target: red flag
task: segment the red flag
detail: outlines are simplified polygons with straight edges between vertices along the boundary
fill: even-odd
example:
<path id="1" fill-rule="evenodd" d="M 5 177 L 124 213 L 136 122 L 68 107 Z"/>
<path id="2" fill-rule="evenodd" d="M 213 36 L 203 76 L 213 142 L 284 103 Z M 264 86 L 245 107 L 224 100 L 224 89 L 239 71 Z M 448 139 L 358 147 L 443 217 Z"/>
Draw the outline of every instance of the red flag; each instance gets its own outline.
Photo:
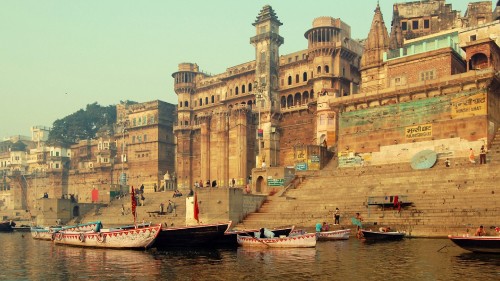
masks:
<path id="1" fill-rule="evenodd" d="M 199 224 L 199 208 L 197 198 L 197 193 L 195 193 L 194 196 L 194 218 Z"/>
<path id="2" fill-rule="evenodd" d="M 136 206 L 137 204 L 135 196 L 135 191 L 133 185 L 131 188 L 131 199 L 132 209 L 131 207 L 132 214 L 134 218 L 134 226 L 136 222 Z"/>

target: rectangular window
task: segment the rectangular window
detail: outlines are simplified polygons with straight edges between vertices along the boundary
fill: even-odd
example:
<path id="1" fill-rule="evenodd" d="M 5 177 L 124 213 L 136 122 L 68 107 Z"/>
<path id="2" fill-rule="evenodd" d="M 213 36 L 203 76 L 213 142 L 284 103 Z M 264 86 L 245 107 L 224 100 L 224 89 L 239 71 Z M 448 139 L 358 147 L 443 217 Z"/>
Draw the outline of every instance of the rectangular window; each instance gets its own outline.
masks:
<path id="1" fill-rule="evenodd" d="M 401 22 L 401 29 L 403 30 L 407 30 L 407 22 Z"/>
<path id="2" fill-rule="evenodd" d="M 420 81 L 432 80 L 436 78 L 435 71 L 436 70 L 431 70 L 429 71 L 425 71 L 420 73 Z"/>
<path id="3" fill-rule="evenodd" d="M 419 24 L 418 20 L 414 20 L 413 22 L 412 20 L 412 29 L 414 30 L 418 30 L 419 28 Z"/>
<path id="4" fill-rule="evenodd" d="M 132 143 L 135 143 L 136 137 L 134 136 L 132 136 Z"/>
<path id="5" fill-rule="evenodd" d="M 430 21 L 427 19 L 425 19 L 424 22 L 424 29 L 426 29 L 430 28 Z"/>
<path id="6" fill-rule="evenodd" d="M 477 39 L 476 35 L 471 35 L 470 37 L 470 41 L 476 41 L 476 37 Z"/>

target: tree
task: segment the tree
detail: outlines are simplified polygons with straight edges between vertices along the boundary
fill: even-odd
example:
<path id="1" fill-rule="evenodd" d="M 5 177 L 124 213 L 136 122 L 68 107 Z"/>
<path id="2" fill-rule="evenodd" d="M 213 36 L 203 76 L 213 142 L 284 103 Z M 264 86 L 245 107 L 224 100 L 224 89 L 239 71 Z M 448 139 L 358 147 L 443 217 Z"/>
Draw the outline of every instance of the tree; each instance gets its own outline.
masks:
<path id="1" fill-rule="evenodd" d="M 69 145 L 76 143 L 80 140 L 90 139 L 95 138 L 97 132 L 104 126 L 114 124 L 116 121 L 116 107 L 112 105 L 104 107 L 95 102 L 95 103 L 87 105 L 85 110 L 81 109 L 76 112 L 61 119 L 56 120 L 53 125 L 49 135 L 48 143 L 57 143 Z"/>

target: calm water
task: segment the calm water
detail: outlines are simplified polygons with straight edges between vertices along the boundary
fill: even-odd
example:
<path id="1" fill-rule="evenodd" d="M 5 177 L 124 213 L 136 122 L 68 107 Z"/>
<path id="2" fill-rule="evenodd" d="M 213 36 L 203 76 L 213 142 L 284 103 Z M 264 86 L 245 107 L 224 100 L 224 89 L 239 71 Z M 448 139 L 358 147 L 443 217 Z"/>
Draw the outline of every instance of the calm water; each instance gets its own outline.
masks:
<path id="1" fill-rule="evenodd" d="M 240 248 L 232 250 L 134 251 L 87 249 L 54 245 L 48 241 L 33 241 L 29 233 L 0 233 L 1 258 L 0 280 L 205 280 L 444 280 L 500 280 L 500 255 L 473 254 L 454 246 L 449 240 L 433 239 L 408 239 L 403 241 L 369 244 L 353 239 L 347 241 L 325 242 L 318 243 L 316 249 L 256 249 Z"/>

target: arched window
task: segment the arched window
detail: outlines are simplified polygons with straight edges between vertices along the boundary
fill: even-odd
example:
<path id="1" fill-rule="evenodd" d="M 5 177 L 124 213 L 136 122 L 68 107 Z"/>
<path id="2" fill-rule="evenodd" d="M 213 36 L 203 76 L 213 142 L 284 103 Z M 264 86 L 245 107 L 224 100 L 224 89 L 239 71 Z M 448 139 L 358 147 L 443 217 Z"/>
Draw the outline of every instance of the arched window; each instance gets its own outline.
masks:
<path id="1" fill-rule="evenodd" d="M 252 83 L 249 83 L 248 86 L 248 91 L 251 92 L 252 92 L 253 88 L 251 87 L 253 87 Z"/>
<path id="2" fill-rule="evenodd" d="M 288 85 L 291 85 L 292 83 L 292 77 L 290 76 L 288 76 Z"/>
<path id="3" fill-rule="evenodd" d="M 188 103 L 189 105 L 188 101 L 185 101 L 184 103 L 184 107 L 188 107 Z"/>
<path id="4" fill-rule="evenodd" d="M 302 97 L 303 103 L 308 103 L 309 99 L 309 95 L 308 91 L 304 91 L 306 92 L 303 92 Z"/>
<path id="5" fill-rule="evenodd" d="M 206 97 L 205 100 L 205 104 L 208 104 L 209 102 L 208 97 Z"/>
<path id="6" fill-rule="evenodd" d="M 182 100 L 179 104 L 179 107 L 182 107 L 183 105 Z"/>
<path id="7" fill-rule="evenodd" d="M 238 95 L 239 93 L 239 89 L 237 85 L 235 88 L 235 95 Z"/>
<path id="8" fill-rule="evenodd" d="M 482 53 L 477 53 L 472 56 L 470 60 L 470 69 L 473 70 L 483 69 L 488 67 L 489 63 L 488 64 L 488 59 L 486 55 Z"/>
<path id="9" fill-rule="evenodd" d="M 327 65 L 325 65 L 325 73 L 329 73 L 329 66 Z"/>
<path id="10" fill-rule="evenodd" d="M 286 108 L 286 98 L 283 96 L 281 96 L 281 99 L 280 104 L 281 108 Z"/>
<path id="11" fill-rule="evenodd" d="M 202 100 L 202 98 L 200 98 L 199 101 L 199 105 L 202 106 L 203 105 Z"/>
<path id="12" fill-rule="evenodd" d="M 213 95 L 211 97 L 211 103 L 214 103 L 215 101 L 215 99 Z"/>
<path id="13" fill-rule="evenodd" d="M 294 105 L 296 105 L 296 106 L 301 104 L 301 93 L 296 93 L 294 97 Z"/>
<path id="14" fill-rule="evenodd" d="M 296 80 L 295 78 L 296 82 L 297 83 L 301 82 L 300 81 L 298 73 L 296 76 Z"/>
<path id="15" fill-rule="evenodd" d="M 293 105 L 293 96 L 291 95 L 290 94 L 287 98 L 287 107 L 289 107 Z"/>
<path id="16" fill-rule="evenodd" d="M 307 72 L 304 72 L 303 75 L 303 82 L 307 81 Z"/>
<path id="17" fill-rule="evenodd" d="M 318 74 L 321 73 L 321 66 L 318 66 L 317 68 L 317 72 Z"/>
<path id="18" fill-rule="evenodd" d="M 246 92 L 245 89 L 246 91 L 245 86 L 246 85 L 242 85 L 241 88 L 242 94 Z"/>
<path id="19" fill-rule="evenodd" d="M 311 89 L 310 94 L 310 99 L 313 100 L 314 98 L 314 93 L 313 89 Z"/>

